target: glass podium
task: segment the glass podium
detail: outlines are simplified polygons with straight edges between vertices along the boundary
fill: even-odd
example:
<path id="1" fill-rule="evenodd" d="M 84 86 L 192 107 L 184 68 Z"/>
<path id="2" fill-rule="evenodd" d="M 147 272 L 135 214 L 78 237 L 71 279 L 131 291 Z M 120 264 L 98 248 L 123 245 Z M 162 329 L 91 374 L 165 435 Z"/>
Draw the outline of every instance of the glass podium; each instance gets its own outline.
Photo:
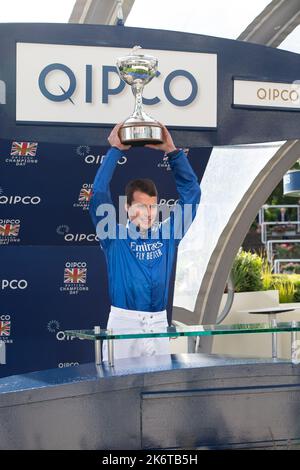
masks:
<path id="1" fill-rule="evenodd" d="M 297 332 L 300 331 L 300 322 L 293 321 L 289 322 L 267 323 L 250 323 L 222 325 L 176 325 L 160 328 L 153 328 L 141 331 L 136 329 L 101 329 L 100 326 L 96 326 L 91 330 L 69 330 L 63 331 L 66 335 L 94 341 L 95 345 L 95 361 L 96 365 L 102 364 L 102 357 L 101 342 L 104 340 L 108 341 L 108 365 L 114 367 L 114 341 L 118 340 L 134 338 L 166 337 L 173 338 L 182 336 L 189 337 L 240 334 L 278 333 L 283 332 L 291 332 L 291 360 L 293 360 L 297 351 Z"/>

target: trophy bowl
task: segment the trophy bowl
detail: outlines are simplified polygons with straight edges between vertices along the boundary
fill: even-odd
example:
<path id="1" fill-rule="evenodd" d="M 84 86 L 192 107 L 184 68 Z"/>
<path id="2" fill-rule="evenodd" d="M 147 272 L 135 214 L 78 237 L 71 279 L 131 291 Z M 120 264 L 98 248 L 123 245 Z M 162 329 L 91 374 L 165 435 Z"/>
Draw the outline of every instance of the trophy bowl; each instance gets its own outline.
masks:
<path id="1" fill-rule="evenodd" d="M 163 130 L 161 124 L 145 112 L 142 105 L 142 95 L 144 86 L 152 80 L 156 76 L 157 72 L 158 61 L 155 57 L 138 53 L 142 46 L 134 46 L 130 54 L 126 56 L 117 59 L 117 67 L 120 78 L 131 87 L 135 100 L 134 112 L 123 122 L 119 130 L 119 136 L 122 143 L 134 146 L 142 146 L 146 144 L 158 144 L 163 142 Z"/>

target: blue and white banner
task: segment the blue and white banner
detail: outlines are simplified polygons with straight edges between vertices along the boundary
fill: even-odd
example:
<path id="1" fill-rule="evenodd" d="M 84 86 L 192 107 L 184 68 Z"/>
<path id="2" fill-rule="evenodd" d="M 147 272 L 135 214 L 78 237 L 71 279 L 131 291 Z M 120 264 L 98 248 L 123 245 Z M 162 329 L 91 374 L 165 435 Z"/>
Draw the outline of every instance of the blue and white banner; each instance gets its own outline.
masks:
<path id="1" fill-rule="evenodd" d="M 145 53 L 153 55 L 158 59 L 157 76 L 144 88 L 143 101 L 146 112 L 169 127 L 175 138 L 177 146 L 193 147 L 240 144 L 295 139 L 299 138 L 300 118 L 300 99 L 298 93 L 300 58 L 298 54 L 246 42 L 181 32 L 108 25 L 52 24 L 9 24 L 0 24 L 0 118 L 1 138 L 20 141 L 42 141 L 83 145 L 106 145 L 108 132 L 114 124 L 127 118 L 133 112 L 134 100 L 130 87 L 121 80 L 117 71 L 116 62 L 119 57 L 129 54 L 135 45 L 140 45 Z"/>
<path id="2" fill-rule="evenodd" d="M 69 329 L 90 329 L 97 325 L 105 329 L 110 307 L 105 258 L 100 246 L 88 211 L 94 177 L 108 148 L 83 145 L 63 145 L 38 142 L 23 142 L 0 140 L 1 157 L 0 162 L 0 248 L 1 252 L 0 275 L 0 340 L 5 343 L 6 363 L 0 365 L 0 376 L 56 367 L 68 367 L 93 360 L 93 343 L 65 336 L 63 331 Z M 175 182 L 170 168 L 162 152 L 144 148 L 133 148 L 120 157 L 111 184 L 111 192 L 115 206 L 118 210 L 119 196 L 124 195 L 125 186 L 129 179 L 141 177 L 154 179 L 159 192 L 159 203 L 169 208 L 177 201 Z M 185 149 L 190 161 L 200 180 L 207 164 L 211 149 Z M 173 292 L 171 287 L 169 295 L 168 315 L 171 320 Z"/>
<path id="3" fill-rule="evenodd" d="M 298 139 L 300 132 L 300 111 L 298 89 L 300 55 L 255 44 L 181 32 L 105 25 L 0 23 L 0 243 L 1 253 L 0 276 L 1 297 L 0 314 L 0 339 L 5 345 L 5 357 L 1 354 L 0 376 L 54 367 L 66 367 L 93 360 L 93 345 L 89 342 L 63 336 L 64 329 L 105 327 L 110 305 L 108 294 L 105 261 L 88 210 L 95 174 L 108 148 L 107 138 L 114 124 L 123 120 L 133 112 L 134 101 L 130 88 L 120 80 L 116 67 L 117 58 L 129 53 L 134 45 L 141 45 L 145 53 L 157 56 L 159 63 L 157 76 L 145 88 L 143 98 L 145 109 L 152 116 L 167 125 L 177 146 L 184 148 L 200 182 L 213 146 Z M 111 193 L 116 207 L 129 179 L 144 177 L 153 179 L 158 187 L 160 205 L 174 205 L 177 197 L 174 179 L 162 152 L 144 148 L 133 148 L 120 158 L 111 185 Z M 168 315 L 171 319 L 173 291 L 171 287 L 169 295 Z"/>

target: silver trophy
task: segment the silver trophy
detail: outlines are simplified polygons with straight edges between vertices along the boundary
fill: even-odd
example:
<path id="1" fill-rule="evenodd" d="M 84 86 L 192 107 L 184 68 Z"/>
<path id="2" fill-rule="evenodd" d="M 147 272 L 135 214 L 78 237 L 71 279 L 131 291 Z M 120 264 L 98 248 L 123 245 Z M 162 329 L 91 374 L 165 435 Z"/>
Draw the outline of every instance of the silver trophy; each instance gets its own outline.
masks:
<path id="1" fill-rule="evenodd" d="M 118 59 L 116 64 L 120 78 L 132 87 L 132 91 L 135 98 L 135 106 L 133 114 L 128 117 L 123 123 L 119 131 L 119 136 L 122 143 L 135 146 L 141 146 L 148 143 L 154 144 L 163 142 L 163 131 L 161 125 L 144 111 L 142 105 L 142 95 L 144 86 L 148 83 L 155 77 L 157 72 L 158 61 L 155 57 L 139 54 L 141 46 L 134 46 L 130 54 Z"/>

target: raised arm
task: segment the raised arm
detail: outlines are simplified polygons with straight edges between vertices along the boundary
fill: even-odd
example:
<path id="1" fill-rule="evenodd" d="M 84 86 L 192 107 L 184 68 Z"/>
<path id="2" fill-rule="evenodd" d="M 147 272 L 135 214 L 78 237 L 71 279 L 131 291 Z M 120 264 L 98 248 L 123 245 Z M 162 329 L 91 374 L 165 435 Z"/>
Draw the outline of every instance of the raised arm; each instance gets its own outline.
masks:
<path id="1" fill-rule="evenodd" d="M 170 237 L 175 239 L 178 244 L 186 233 L 195 217 L 201 197 L 201 190 L 198 179 L 189 162 L 188 158 L 182 149 L 180 150 L 176 150 L 168 154 L 168 160 L 175 179 L 177 191 L 179 195 L 179 200 L 171 210 L 170 217 L 163 222 L 162 227 L 170 225 Z"/>
<path id="2" fill-rule="evenodd" d="M 121 123 L 114 127 L 108 139 L 111 146 L 104 157 L 102 162 L 96 174 L 93 184 L 93 191 L 89 206 L 89 212 L 96 229 L 98 224 L 104 217 L 103 211 L 99 211 L 101 215 L 97 215 L 97 209 L 102 204 L 106 204 L 113 205 L 110 189 L 110 183 L 118 161 L 122 155 L 124 150 L 128 150 L 131 146 L 126 146 L 121 143 L 118 136 L 118 131 Z M 107 237 L 103 238 L 100 237 L 101 246 L 105 249 L 109 247 L 110 238 Z"/>
<path id="3" fill-rule="evenodd" d="M 179 243 L 187 231 L 195 217 L 201 197 L 201 191 L 198 179 L 190 164 L 186 155 L 182 149 L 177 149 L 167 128 L 163 125 L 164 140 L 162 144 L 147 144 L 146 147 L 165 151 L 174 176 L 179 197 L 177 204 L 173 207 L 169 217 L 162 222 L 161 227 L 163 236 L 173 238 Z"/>

